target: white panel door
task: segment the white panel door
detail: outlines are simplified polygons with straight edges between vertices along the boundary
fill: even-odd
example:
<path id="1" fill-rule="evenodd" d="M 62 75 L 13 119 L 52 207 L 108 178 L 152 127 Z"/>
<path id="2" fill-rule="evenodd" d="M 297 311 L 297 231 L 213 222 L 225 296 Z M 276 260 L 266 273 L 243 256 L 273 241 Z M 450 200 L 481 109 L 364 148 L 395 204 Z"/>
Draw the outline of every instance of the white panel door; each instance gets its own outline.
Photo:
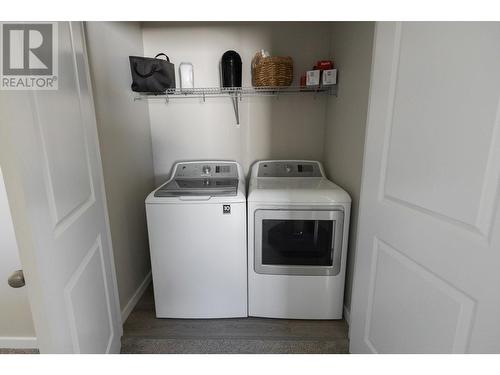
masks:
<path id="1" fill-rule="evenodd" d="M 28 289 L 41 353 L 119 353 L 122 330 L 104 190 L 102 170 L 82 23 L 61 22 L 58 26 L 59 53 L 59 90 L 53 91 L 2 92 L 2 118 L 3 134 L 9 135 L 11 154 L 2 157 L 10 172 L 6 177 L 6 184 L 15 208 L 13 213 L 20 249 L 20 253 Z"/>
<path id="2" fill-rule="evenodd" d="M 500 219 L 499 215 L 500 153 L 500 23 L 432 23 L 410 22 L 406 23 L 378 23 L 376 29 L 360 208 L 358 238 L 351 312 L 350 349 L 351 353 L 500 353 L 500 292 Z"/>

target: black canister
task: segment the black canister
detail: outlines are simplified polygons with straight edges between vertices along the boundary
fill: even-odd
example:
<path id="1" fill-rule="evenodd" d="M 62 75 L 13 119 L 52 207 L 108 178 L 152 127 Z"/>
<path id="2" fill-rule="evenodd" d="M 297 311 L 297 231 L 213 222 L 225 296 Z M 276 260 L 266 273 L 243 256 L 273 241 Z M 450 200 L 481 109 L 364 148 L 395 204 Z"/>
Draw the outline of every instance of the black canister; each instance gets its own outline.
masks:
<path id="1" fill-rule="evenodd" d="M 242 61 L 240 56 L 236 51 L 230 50 L 224 53 L 221 60 L 222 87 L 242 87 Z"/>

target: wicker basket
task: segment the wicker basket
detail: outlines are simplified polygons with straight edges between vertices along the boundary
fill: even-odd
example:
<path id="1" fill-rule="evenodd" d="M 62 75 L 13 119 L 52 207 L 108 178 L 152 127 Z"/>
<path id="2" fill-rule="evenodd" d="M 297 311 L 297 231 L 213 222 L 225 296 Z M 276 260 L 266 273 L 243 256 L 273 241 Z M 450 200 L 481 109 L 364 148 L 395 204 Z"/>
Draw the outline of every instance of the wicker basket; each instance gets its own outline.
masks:
<path id="1" fill-rule="evenodd" d="M 291 57 L 262 57 L 260 53 L 257 53 L 252 60 L 252 83 L 254 87 L 269 86 L 291 86 L 293 79 L 293 61 Z"/>

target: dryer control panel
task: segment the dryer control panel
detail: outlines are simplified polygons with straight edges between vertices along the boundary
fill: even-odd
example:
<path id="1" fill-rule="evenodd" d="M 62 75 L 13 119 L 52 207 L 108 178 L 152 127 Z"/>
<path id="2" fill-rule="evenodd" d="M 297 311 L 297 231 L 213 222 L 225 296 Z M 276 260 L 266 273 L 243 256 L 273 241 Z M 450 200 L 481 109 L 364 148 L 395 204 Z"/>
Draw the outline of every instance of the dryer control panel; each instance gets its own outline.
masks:
<path id="1" fill-rule="evenodd" d="M 313 161 L 272 161 L 268 162 L 260 162 L 258 170 L 258 177 L 324 177 L 321 171 L 319 162 Z"/>
<path id="2" fill-rule="evenodd" d="M 229 178 L 238 179 L 238 175 L 237 164 L 228 162 L 226 163 L 222 162 L 220 163 L 200 162 L 198 163 L 179 163 L 176 170 L 175 174 L 175 178 Z"/>

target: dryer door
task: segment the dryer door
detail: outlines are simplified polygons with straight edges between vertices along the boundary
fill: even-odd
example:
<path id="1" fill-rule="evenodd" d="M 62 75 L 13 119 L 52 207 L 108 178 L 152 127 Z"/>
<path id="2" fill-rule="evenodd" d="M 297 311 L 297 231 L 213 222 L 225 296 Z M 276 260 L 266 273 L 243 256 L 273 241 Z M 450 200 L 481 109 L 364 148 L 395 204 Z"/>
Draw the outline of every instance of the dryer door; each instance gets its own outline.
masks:
<path id="1" fill-rule="evenodd" d="M 254 266 L 255 272 L 262 274 L 301 275 L 337 275 L 341 267 L 342 241 L 344 214 L 343 209 L 327 210 L 262 210 L 255 210 L 255 243 Z"/>

